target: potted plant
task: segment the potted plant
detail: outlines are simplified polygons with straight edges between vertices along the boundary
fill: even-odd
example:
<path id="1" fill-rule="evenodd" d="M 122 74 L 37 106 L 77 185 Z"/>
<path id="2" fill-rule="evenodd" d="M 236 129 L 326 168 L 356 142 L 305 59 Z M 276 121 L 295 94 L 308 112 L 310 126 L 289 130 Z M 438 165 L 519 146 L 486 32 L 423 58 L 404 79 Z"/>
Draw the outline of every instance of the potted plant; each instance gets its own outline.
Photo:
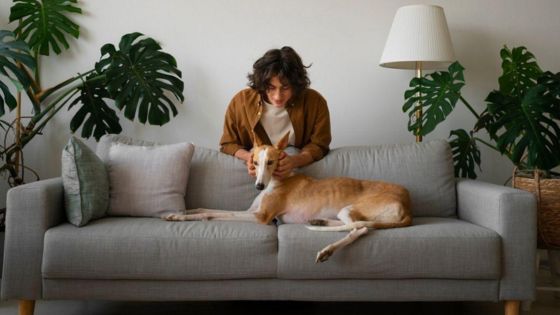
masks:
<path id="1" fill-rule="evenodd" d="M 422 135 L 428 134 L 452 112 L 459 99 L 477 119 L 469 131 L 458 129 L 450 132 L 450 144 L 452 148 L 456 177 L 476 178 L 476 166 L 480 167 L 481 160 L 478 145 L 480 143 L 493 149 L 508 157 L 514 164 L 513 186 L 534 192 L 537 196 L 539 204 L 539 234 L 548 247 L 560 247 L 560 175 L 552 170 L 560 164 L 560 72 L 555 74 L 549 71 L 542 71 L 533 54 L 524 47 L 516 47 L 512 49 L 505 47 L 500 52 L 502 63 L 502 75 L 498 78 L 499 88 L 490 92 L 485 100 L 487 106 L 479 115 L 461 94 L 461 90 L 465 84 L 463 73 L 464 68 L 457 62 L 450 65 L 447 71 L 438 71 L 410 81 L 410 89 L 405 92 L 404 112 L 408 112 L 410 119 L 408 125 L 409 130 L 415 132 L 419 130 Z M 418 120 L 414 119 L 416 103 L 421 105 L 425 114 Z M 477 136 L 483 129 L 491 140 L 487 141 Z"/>
<path id="2" fill-rule="evenodd" d="M 47 124 L 63 108 L 76 110 L 69 127 L 73 133 L 81 129 L 81 136 L 85 138 L 94 137 L 97 141 L 103 134 L 122 132 L 115 109 L 122 110 L 125 118 L 155 125 L 163 125 L 178 113 L 173 100 L 183 102 L 183 82 L 174 57 L 164 52 L 156 41 L 139 33 L 132 33 L 122 36 L 119 45 L 107 44 L 102 47 L 100 60 L 89 70 L 79 73 L 60 83 L 48 88 L 42 88 L 39 59 L 53 52 L 57 54 L 69 48 L 68 37 L 79 38 L 79 26 L 68 17 L 72 14 L 81 14 L 81 9 L 76 6 L 77 0 L 14 0 L 9 20 L 18 24 L 14 31 L 0 30 L 0 127 L 5 135 L 0 141 L 0 173 L 7 175 L 9 186 L 24 184 L 26 171 L 33 173 L 37 180 L 40 176 L 24 163 L 23 149 L 35 136 L 40 135 Z M 15 110 L 16 116 L 12 121 L 4 119 L 7 113 Z M 27 103 L 22 101 L 21 94 L 27 96 Z"/>

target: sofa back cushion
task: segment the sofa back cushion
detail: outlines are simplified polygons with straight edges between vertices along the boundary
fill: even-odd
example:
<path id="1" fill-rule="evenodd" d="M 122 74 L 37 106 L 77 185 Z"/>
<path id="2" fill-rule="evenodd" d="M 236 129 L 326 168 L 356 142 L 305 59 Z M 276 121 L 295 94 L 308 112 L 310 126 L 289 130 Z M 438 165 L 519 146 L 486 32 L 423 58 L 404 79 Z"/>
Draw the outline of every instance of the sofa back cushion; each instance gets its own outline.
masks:
<path id="1" fill-rule="evenodd" d="M 331 150 L 325 158 L 304 168 L 302 172 L 307 175 L 318 178 L 337 176 L 343 176 L 363 179 L 388 181 L 402 185 L 410 191 L 412 210 L 414 216 L 429 216 L 448 217 L 456 215 L 456 201 L 455 182 L 451 149 L 447 141 L 443 140 L 434 140 L 429 142 L 400 145 L 385 145 L 354 147 L 343 147 Z"/>
<path id="2" fill-rule="evenodd" d="M 215 150 L 197 146 L 194 153 L 191 163 L 189 182 L 186 193 L 186 209 L 202 208 L 236 210 L 247 210 L 259 192 L 255 187 L 255 180 L 247 174 L 247 169 L 244 162 L 230 155 L 225 154 Z"/>

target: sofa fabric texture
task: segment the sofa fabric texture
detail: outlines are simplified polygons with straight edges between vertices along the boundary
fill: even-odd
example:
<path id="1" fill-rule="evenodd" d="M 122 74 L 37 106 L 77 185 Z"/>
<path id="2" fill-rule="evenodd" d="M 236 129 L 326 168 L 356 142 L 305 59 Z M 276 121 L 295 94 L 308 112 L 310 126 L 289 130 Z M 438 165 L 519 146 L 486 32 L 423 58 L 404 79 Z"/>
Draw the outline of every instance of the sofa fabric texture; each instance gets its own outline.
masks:
<path id="1" fill-rule="evenodd" d="M 69 222 L 77 226 L 82 226 L 86 224 L 91 220 L 100 218 L 105 215 L 109 205 L 109 181 L 107 172 L 103 161 L 84 143 L 78 139 L 72 136 L 63 150 L 61 159 L 62 169 L 62 176 L 64 188 L 64 201 L 66 213 Z"/>

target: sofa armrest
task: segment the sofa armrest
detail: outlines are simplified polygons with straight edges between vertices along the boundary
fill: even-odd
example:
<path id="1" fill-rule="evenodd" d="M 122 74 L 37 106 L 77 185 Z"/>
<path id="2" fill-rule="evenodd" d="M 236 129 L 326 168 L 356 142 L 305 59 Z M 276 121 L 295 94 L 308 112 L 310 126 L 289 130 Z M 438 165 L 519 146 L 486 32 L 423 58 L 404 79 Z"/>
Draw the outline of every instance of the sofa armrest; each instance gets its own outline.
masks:
<path id="1" fill-rule="evenodd" d="M 534 300 L 535 296 L 536 256 L 536 214 L 537 204 L 534 195 L 525 191 L 474 180 L 466 180 L 462 179 L 457 182 L 458 215 L 460 219 L 494 230 L 502 237 L 502 276 L 500 281 L 499 300 Z"/>
<path id="2" fill-rule="evenodd" d="M 54 178 L 35 182 L 13 188 L 8 191 L 7 197 L 6 228 L 1 295 L 3 299 L 22 299 L 31 300 L 40 299 L 42 294 L 42 282 L 41 269 L 44 243 L 44 235 L 47 229 L 60 223 L 64 217 L 64 202 L 63 187 L 61 178 Z"/>

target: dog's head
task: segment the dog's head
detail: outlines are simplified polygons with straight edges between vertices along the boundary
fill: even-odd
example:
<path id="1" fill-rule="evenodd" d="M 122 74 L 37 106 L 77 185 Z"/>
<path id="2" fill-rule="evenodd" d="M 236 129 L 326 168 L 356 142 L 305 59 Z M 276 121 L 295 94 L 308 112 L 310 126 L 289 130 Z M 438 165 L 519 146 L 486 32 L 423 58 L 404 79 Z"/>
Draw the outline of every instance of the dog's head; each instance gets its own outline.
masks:
<path id="1" fill-rule="evenodd" d="M 256 180 L 255 185 L 256 189 L 261 190 L 265 189 L 269 184 L 273 174 L 277 167 L 279 158 L 284 149 L 287 147 L 289 138 L 289 131 L 285 136 L 274 145 L 266 145 L 255 143 L 252 155 L 252 162 L 256 169 Z"/>

